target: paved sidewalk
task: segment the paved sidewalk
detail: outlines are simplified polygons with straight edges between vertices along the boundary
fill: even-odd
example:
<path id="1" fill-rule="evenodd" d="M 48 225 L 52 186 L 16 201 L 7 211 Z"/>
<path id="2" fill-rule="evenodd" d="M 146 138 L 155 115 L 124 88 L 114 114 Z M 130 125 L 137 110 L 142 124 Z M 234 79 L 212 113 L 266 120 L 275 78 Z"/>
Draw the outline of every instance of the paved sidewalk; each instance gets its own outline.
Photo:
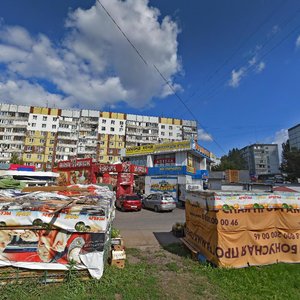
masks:
<path id="1" fill-rule="evenodd" d="M 120 230 L 125 242 L 126 247 L 130 248 L 135 247 L 157 247 L 161 245 L 165 245 L 179 242 L 179 239 L 177 238 L 171 233 L 172 225 L 177 222 L 185 222 L 185 211 L 182 209 L 176 209 L 172 212 L 156 213 L 149 210 L 143 210 L 139 212 L 121 212 L 117 211 L 114 226 Z"/>

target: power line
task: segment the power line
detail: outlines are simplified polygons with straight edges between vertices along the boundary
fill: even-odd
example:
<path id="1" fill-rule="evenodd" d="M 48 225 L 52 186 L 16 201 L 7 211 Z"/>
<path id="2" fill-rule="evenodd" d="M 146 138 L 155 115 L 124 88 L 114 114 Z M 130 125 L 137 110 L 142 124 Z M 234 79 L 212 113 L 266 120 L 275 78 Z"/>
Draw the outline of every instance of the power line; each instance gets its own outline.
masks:
<path id="1" fill-rule="evenodd" d="M 219 79 L 217 83 L 212 85 L 209 89 L 202 94 L 201 98 L 211 99 L 213 97 L 217 95 L 219 90 L 222 88 L 224 83 L 226 83 L 227 79 L 228 73 L 226 73 Z M 293 16 L 283 21 L 280 25 L 281 28 L 283 28 L 293 21 L 300 11 L 300 9 L 298 9 Z M 261 60 L 271 52 L 277 48 L 281 43 L 281 41 L 280 41 L 278 46 L 276 46 L 277 44 L 264 54 L 262 56 L 258 56 L 257 60 Z M 276 36 L 277 35 L 273 35 L 270 39 L 266 40 L 262 45 L 260 50 L 264 49 Z M 233 69 L 237 69 L 241 68 L 244 63 L 249 59 L 247 58 L 242 60 L 239 64 L 236 64 L 233 68 Z M 248 72 L 249 70 L 253 69 L 258 65 L 256 64 L 252 64 L 254 65 L 250 65 L 244 69 L 244 73 Z M 193 97 L 191 97 L 187 99 L 187 103 L 188 101 Z M 293 34 L 295 30 L 292 30 L 291 34 Z M 283 43 L 286 39 L 284 37 Z M 290 35 L 289 33 L 287 39 Z M 297 27 L 294 29 L 297 30 Z"/>
<path id="2" fill-rule="evenodd" d="M 244 45 L 246 45 L 251 38 L 267 23 L 268 23 L 270 19 L 274 16 L 277 11 L 282 5 L 286 3 L 284 0 L 282 0 L 278 6 L 274 8 L 268 16 L 256 27 L 254 31 L 252 31 L 248 37 L 238 45 L 238 46 L 222 64 L 215 69 L 217 70 L 214 71 L 207 77 L 206 82 L 210 82 L 210 80 L 224 68 L 232 59 L 232 58 L 236 56 L 238 52 L 242 49 Z M 201 90 L 199 89 L 194 92 L 190 97 L 188 97 L 187 101 L 194 97 Z"/>
<path id="3" fill-rule="evenodd" d="M 181 97 L 177 94 L 175 89 L 174 88 L 164 76 L 161 72 L 157 67 L 157 66 L 153 64 L 153 66 L 156 71 L 159 75 L 169 87 L 177 98 L 181 102 L 191 115 L 202 128 L 212 139 L 217 146 L 226 154 L 225 150 L 224 150 L 218 142 L 205 130 L 204 126 L 201 125 L 198 119 L 191 110 L 186 104 Z M 132 47 L 140 58 L 144 63 L 146 65 L 149 67 L 149 65 L 147 61 L 140 52 L 131 41 L 126 34 L 117 23 L 110 13 L 107 10 L 101 2 L 102 1 L 98 0 L 97 1 L 111 20 L 122 34 L 124 37 Z"/>

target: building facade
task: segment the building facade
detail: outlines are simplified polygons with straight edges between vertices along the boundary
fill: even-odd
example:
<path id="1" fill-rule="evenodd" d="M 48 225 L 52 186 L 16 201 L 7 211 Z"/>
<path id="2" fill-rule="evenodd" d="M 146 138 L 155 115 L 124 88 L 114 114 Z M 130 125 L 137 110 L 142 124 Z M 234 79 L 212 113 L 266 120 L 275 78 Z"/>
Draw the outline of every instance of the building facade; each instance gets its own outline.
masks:
<path id="1" fill-rule="evenodd" d="M 247 163 L 248 168 L 250 175 L 276 174 L 280 173 L 279 167 L 279 163 L 278 144 L 254 144 L 245 147 L 241 149 L 242 156 L 243 156 Z"/>
<path id="2" fill-rule="evenodd" d="M 288 134 L 289 138 L 290 148 L 291 150 L 294 149 L 300 150 L 300 124 L 297 125 L 289 129 L 288 130 Z"/>
<path id="3" fill-rule="evenodd" d="M 127 160 L 134 164 L 147 166 L 148 172 L 144 179 L 144 190 L 145 194 L 157 192 L 167 192 L 173 195 L 173 197 L 179 201 L 185 201 L 185 194 L 186 190 L 203 190 L 203 183 L 208 176 L 208 171 L 212 162 L 212 153 L 199 145 L 193 140 L 165 142 L 159 144 L 151 144 L 126 148 L 122 150 L 122 156 Z"/>
<path id="4" fill-rule="evenodd" d="M 13 153 L 17 154 L 19 158 L 23 160 L 26 165 L 32 165 L 41 170 L 50 170 L 58 161 L 71 159 L 75 157 L 80 158 L 92 158 L 96 161 L 107 163 L 113 163 L 121 159 L 120 151 L 126 147 L 160 143 L 168 141 L 177 141 L 197 139 L 197 125 L 195 121 L 148 116 L 90 110 L 77 110 L 39 107 L 5 104 L 0 104 L 0 162 L 8 163 Z"/>

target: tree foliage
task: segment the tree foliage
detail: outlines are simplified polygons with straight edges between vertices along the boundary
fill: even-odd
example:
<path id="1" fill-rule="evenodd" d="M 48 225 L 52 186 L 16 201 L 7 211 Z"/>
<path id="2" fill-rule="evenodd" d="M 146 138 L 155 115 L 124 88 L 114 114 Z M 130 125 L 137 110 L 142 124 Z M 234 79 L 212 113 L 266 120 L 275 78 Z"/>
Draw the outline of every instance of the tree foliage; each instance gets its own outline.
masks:
<path id="1" fill-rule="evenodd" d="M 16 153 L 13 153 L 11 156 L 10 163 L 13 164 L 18 164 L 22 165 L 23 164 L 23 160 L 20 158 L 19 157 Z"/>
<path id="2" fill-rule="evenodd" d="M 289 139 L 287 142 L 282 144 L 282 150 L 283 148 L 282 155 L 282 159 L 281 168 L 280 166 L 281 171 L 287 175 L 288 179 L 292 181 L 296 181 L 298 177 L 299 179 L 300 177 L 300 150 L 294 149 L 290 149 Z"/>
<path id="3" fill-rule="evenodd" d="M 247 169 L 247 163 L 243 157 L 242 158 L 241 152 L 238 148 L 234 148 L 228 152 L 228 155 L 225 155 L 221 157 L 221 163 L 218 165 L 213 167 L 212 170 L 215 171 L 224 171 L 230 169 L 236 170 L 240 170 Z"/>

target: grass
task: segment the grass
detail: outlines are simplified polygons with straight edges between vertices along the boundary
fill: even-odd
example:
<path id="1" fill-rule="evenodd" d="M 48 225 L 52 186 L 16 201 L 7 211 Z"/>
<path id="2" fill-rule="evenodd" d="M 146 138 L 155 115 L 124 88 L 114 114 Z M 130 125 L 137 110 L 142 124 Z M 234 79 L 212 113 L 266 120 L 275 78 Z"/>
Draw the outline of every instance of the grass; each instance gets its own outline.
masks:
<path id="1" fill-rule="evenodd" d="M 136 256 L 137 260 L 128 260 L 125 269 L 118 269 L 114 267 L 107 267 L 101 280 L 81 281 L 75 270 L 70 272 L 65 283 L 44 285 L 33 281 L 27 281 L 21 284 L 7 284 L 1 288 L 0 299 L 14 300 L 49 299 L 105 299 L 123 300 L 146 299 L 241 299 L 300 299 L 300 287 L 299 283 L 300 273 L 300 264 L 278 264 L 261 267 L 252 267 L 240 269 L 218 269 L 189 259 L 189 252 L 181 245 L 175 244 L 155 251 L 128 249 L 127 254 L 130 259 Z"/>

